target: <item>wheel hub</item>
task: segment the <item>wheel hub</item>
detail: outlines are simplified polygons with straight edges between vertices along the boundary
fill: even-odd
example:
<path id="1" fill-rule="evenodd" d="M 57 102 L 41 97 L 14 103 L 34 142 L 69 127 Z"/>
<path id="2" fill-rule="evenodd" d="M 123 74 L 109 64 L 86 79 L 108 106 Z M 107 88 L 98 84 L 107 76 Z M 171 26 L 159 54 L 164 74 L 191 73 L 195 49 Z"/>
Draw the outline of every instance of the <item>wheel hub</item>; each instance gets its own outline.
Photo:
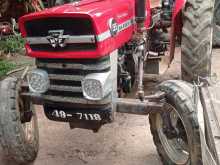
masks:
<path id="1" fill-rule="evenodd" d="M 24 101 L 26 100 L 22 99 L 22 97 L 18 97 L 18 103 L 20 115 L 21 122 L 22 124 L 28 122 L 30 122 L 32 118 L 33 114 L 32 110 L 31 112 L 30 104 L 32 104 L 28 101 Z"/>
<path id="2" fill-rule="evenodd" d="M 176 111 L 174 107 L 171 106 L 169 107 L 173 109 L 168 112 L 160 114 L 158 113 L 156 118 L 157 122 L 157 128 L 158 133 L 161 143 L 163 146 L 168 157 L 176 164 L 187 164 L 189 160 L 189 155 L 187 139 L 187 135 L 183 125 L 180 117 Z"/>

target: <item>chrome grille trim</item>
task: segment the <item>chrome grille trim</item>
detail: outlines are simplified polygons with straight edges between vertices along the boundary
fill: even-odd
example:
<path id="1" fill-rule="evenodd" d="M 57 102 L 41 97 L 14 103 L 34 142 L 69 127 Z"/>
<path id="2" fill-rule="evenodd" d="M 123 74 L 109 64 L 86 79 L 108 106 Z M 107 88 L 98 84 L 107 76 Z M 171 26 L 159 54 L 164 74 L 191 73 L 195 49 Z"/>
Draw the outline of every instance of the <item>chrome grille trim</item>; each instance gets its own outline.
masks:
<path id="1" fill-rule="evenodd" d="M 83 35 L 77 36 L 63 35 L 62 38 L 65 38 L 65 44 L 83 43 L 94 43 L 96 42 L 95 37 L 95 35 Z M 45 37 L 26 37 L 25 39 L 27 43 L 31 45 L 46 44 L 50 44 L 49 40 L 47 40 L 51 37 L 49 36 Z"/>

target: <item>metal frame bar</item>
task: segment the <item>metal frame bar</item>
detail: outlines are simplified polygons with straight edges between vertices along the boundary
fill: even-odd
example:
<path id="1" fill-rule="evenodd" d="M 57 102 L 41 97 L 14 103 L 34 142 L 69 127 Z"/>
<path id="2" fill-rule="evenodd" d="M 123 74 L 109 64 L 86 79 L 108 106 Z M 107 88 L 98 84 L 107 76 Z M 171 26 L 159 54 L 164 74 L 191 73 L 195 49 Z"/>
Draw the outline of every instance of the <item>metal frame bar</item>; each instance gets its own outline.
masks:
<path id="1" fill-rule="evenodd" d="M 166 109 L 164 105 L 166 104 L 160 100 L 163 100 L 162 96 L 163 94 L 161 91 L 160 93 L 148 96 L 149 99 L 147 99 L 144 101 L 140 101 L 139 99 L 135 99 L 119 98 L 115 99 L 116 108 L 116 112 L 123 113 L 133 114 L 138 115 L 147 115 L 150 113 L 154 113 L 162 111 Z M 51 102 L 54 99 L 55 102 L 59 101 L 59 100 L 65 104 L 65 103 L 70 104 L 78 103 L 81 101 L 77 101 L 75 102 L 59 98 L 60 99 L 51 96 L 45 97 L 47 96 L 38 95 L 33 93 L 27 92 L 23 92 L 25 93 L 21 93 L 21 96 L 25 97 L 31 100 L 34 104 L 38 104 L 40 105 L 44 103 L 44 101 L 48 101 L 48 98 Z M 90 102 L 91 106 L 93 101 L 85 101 L 83 104 L 88 104 L 89 106 L 89 102 Z M 103 104 L 105 104 L 105 100 L 101 101 L 100 104 L 103 102 Z M 94 102 L 95 105 L 98 102 Z"/>
<path id="2" fill-rule="evenodd" d="M 139 115 L 148 115 L 150 113 L 158 112 L 163 110 L 164 104 L 162 102 L 156 101 L 141 101 L 138 99 L 132 99 L 118 98 L 116 102 L 117 108 L 117 110 L 116 111 L 120 113 L 125 113 Z"/>

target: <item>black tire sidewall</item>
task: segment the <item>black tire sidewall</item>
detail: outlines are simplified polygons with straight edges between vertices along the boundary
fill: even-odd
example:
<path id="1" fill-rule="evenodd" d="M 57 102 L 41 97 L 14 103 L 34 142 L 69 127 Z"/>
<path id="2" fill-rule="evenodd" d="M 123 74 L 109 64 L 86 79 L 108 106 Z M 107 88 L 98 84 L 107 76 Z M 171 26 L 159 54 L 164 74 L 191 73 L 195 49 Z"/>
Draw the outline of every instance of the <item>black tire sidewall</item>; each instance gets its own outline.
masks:
<path id="1" fill-rule="evenodd" d="M 19 83 L 18 83 L 17 79 L 13 78 L 7 78 L 1 82 L 0 85 L 0 89 L 1 93 L 0 94 L 1 98 L 0 103 L 0 109 L 1 113 L 0 118 L 0 122 L 1 142 L 5 155 L 8 158 L 13 160 L 17 162 L 17 163 L 26 164 L 31 162 L 34 161 L 37 155 L 39 147 L 39 133 L 36 113 L 34 109 L 33 110 L 33 114 L 34 114 L 32 118 L 33 122 L 35 122 L 33 130 L 34 132 L 33 136 L 30 141 L 27 141 L 26 137 L 25 136 L 24 130 L 21 123 L 19 110 L 18 109 L 17 101 L 18 97 L 18 89 L 17 87 Z M 35 106 L 31 104 L 32 109 Z"/>

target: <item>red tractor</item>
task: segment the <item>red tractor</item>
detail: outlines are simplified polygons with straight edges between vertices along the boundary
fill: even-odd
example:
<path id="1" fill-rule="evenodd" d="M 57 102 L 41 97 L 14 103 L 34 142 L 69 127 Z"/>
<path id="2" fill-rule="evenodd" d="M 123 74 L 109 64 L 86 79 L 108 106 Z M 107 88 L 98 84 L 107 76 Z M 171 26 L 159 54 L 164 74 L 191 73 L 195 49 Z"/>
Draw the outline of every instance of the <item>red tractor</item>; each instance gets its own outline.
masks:
<path id="1" fill-rule="evenodd" d="M 36 68 L 30 71 L 25 71 L 21 78 L 7 78 L 0 83 L 0 132 L 3 149 L 14 161 L 25 164 L 34 161 L 38 152 L 39 142 L 37 118 L 34 104 L 43 105 L 45 115 L 51 120 L 69 123 L 71 129 L 76 128 L 90 129 L 97 132 L 102 125 L 113 122 L 116 112 L 144 115 L 149 115 L 151 130 L 157 150 L 164 164 L 187 164 L 196 165 L 203 164 L 200 139 L 199 128 L 193 93 L 194 88 L 190 82 L 197 82 L 198 78 L 210 76 L 213 26 L 212 26 L 214 2 L 210 0 L 162 0 L 160 7 L 152 8 L 149 0 L 84 0 L 67 4 L 24 16 L 20 18 L 19 25 L 22 35 L 26 42 L 25 46 L 27 55 L 36 59 Z M 158 92 L 152 95 L 145 96 L 143 80 L 144 73 L 158 73 L 158 63 L 169 47 L 170 53 L 170 64 L 174 56 L 175 45 L 178 41 L 181 45 L 182 55 L 181 54 L 182 81 L 172 80 L 166 81 L 159 85 Z M 135 88 L 137 97 L 133 99 L 122 98 L 124 93 L 128 93 Z M 171 36 L 169 41 L 167 34 Z"/>

